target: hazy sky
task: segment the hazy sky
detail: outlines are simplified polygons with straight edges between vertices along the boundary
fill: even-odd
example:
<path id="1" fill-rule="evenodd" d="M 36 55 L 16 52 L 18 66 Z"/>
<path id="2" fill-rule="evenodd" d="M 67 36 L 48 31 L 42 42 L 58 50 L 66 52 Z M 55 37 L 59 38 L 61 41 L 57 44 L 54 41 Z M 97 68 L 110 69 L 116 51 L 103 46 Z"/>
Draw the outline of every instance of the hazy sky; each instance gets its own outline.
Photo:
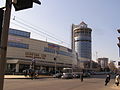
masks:
<path id="1" fill-rule="evenodd" d="M 67 47 L 70 47 L 71 41 L 71 24 L 78 24 L 83 21 L 87 24 L 88 24 L 88 27 L 92 29 L 92 55 L 93 59 L 96 59 L 96 57 L 107 57 L 111 59 L 109 60 L 117 60 L 118 58 L 118 49 L 117 45 L 118 41 L 117 37 L 120 36 L 117 31 L 120 27 L 120 0 L 41 0 L 42 4 L 40 6 L 36 4 L 34 4 L 33 8 L 25 10 L 23 10 L 15 12 L 14 7 L 12 7 L 11 24 L 11 26 L 9 27 L 20 29 L 31 32 L 32 38 L 54 42 L 54 41 L 49 40 L 49 39 L 48 35 L 41 34 L 44 32 L 48 33 L 49 35 L 54 36 L 58 39 L 65 41 L 63 42 L 58 40 L 57 44 L 58 43 Z M 28 24 L 30 27 L 26 27 L 25 24 Z M 30 28 L 31 26 L 32 27 L 35 26 L 35 28 Z M 2 4 L 0 0 L 0 5 Z M 69 45 L 67 44 L 65 43 L 69 43 Z M 39 33 L 41 32 L 42 30 L 42 33 Z M 14 18 L 15 20 L 12 19 Z M 4 1 L 6 0 L 2 0 Z M 15 19 L 14 17 L 15 15 Z M 47 36 L 47 40 L 46 38 Z M 97 51 L 97 55 L 96 53 Z"/>

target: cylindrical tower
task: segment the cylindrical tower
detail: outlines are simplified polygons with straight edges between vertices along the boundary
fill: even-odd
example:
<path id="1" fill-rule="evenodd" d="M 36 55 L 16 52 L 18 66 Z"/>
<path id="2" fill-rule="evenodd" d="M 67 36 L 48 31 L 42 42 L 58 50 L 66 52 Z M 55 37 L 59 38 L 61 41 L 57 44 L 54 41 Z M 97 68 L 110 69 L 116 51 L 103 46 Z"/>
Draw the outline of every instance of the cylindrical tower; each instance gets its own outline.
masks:
<path id="1" fill-rule="evenodd" d="M 91 33 L 92 29 L 87 27 L 87 26 L 88 25 L 83 22 L 82 22 L 78 25 L 76 25 L 72 24 L 72 40 L 71 38 L 72 42 L 72 46 L 71 46 L 73 50 L 74 50 L 78 53 L 78 57 L 82 60 L 85 61 L 83 60 L 88 61 L 92 60 L 91 59 Z"/>
<path id="2" fill-rule="evenodd" d="M 119 48 L 119 58 L 120 56 L 120 37 L 118 37 L 119 43 L 117 43 L 117 44 Z M 120 33 L 120 29 L 116 30 L 119 32 L 117 33 Z"/>

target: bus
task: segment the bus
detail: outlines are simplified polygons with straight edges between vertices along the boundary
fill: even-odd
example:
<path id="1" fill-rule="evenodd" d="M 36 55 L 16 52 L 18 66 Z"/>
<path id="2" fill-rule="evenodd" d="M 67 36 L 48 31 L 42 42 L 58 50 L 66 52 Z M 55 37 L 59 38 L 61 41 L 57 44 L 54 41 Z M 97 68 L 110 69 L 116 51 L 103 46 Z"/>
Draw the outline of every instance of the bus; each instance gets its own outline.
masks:
<path id="1" fill-rule="evenodd" d="M 73 73 L 72 68 L 63 68 L 63 75 L 60 77 L 63 79 L 72 79 L 73 77 L 72 71 Z"/>
<path id="2" fill-rule="evenodd" d="M 63 68 L 63 73 L 70 73 L 75 74 L 73 73 L 78 73 L 82 74 L 83 70 L 78 68 L 73 68 L 75 69 L 71 68 Z"/>
<path id="3" fill-rule="evenodd" d="M 63 68 L 63 73 L 67 73 L 72 74 L 73 71 L 72 68 Z"/>
<path id="4" fill-rule="evenodd" d="M 76 78 L 80 78 L 80 75 L 83 74 L 82 69 L 76 68 L 72 69 L 74 68 L 63 68 L 63 77 L 65 77 L 65 76 L 69 78 Z M 72 76 L 73 77 L 71 77 L 71 76 Z"/>

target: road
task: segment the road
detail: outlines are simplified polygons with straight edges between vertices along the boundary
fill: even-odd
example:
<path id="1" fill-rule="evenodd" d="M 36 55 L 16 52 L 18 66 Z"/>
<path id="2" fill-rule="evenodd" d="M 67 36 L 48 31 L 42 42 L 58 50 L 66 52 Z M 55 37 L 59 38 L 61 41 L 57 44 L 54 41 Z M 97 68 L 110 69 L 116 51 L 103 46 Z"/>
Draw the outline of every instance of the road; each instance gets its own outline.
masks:
<path id="1" fill-rule="evenodd" d="M 52 78 L 42 79 L 37 79 L 33 80 L 27 79 L 5 79 L 4 90 L 120 90 L 120 86 L 118 87 L 114 85 L 114 81 L 112 78 L 111 81 L 108 85 L 109 86 L 104 86 L 104 80 L 106 80 L 102 77 L 103 78 L 97 77 L 98 78 L 93 77 L 95 78 L 85 78 L 83 82 L 80 81 L 80 79 L 67 79 L 69 80 L 63 79 L 56 79 Z"/>

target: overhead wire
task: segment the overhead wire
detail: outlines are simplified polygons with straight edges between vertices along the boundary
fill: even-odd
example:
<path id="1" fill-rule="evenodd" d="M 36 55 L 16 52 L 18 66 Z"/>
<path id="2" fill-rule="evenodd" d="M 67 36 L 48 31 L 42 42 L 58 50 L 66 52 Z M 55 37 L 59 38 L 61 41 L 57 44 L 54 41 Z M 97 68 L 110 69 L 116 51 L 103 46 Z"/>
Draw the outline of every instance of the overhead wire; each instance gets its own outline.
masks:
<path id="1" fill-rule="evenodd" d="M 24 23 L 15 19 L 15 17 L 12 19 L 18 23 L 21 24 L 33 30 L 32 30 L 35 33 L 39 35 L 41 35 L 35 32 L 36 31 L 48 36 L 51 37 L 51 38 L 49 38 L 47 37 L 49 39 L 55 41 L 55 40 L 59 40 L 60 42 L 57 41 L 58 43 L 66 43 L 67 45 L 70 45 L 68 43 L 65 42 L 64 41 L 60 40 L 44 32 L 41 31 L 36 28 L 37 27 L 30 24 L 30 25 Z M 16 25 L 19 26 L 23 28 L 26 29 L 25 27 L 22 26 L 17 24 Z M 41 30 L 42 28 L 40 28 Z M 12 23 L 13 23 L 13 22 Z M 14 23 L 15 24 L 15 23 Z M 31 26 L 30 25 L 31 25 Z M 35 27 L 35 28 L 34 28 Z M 45 37 L 45 36 L 44 36 Z M 52 39 L 51 38 L 52 38 Z M 54 40 L 53 39 L 54 39 Z"/>
<path id="2" fill-rule="evenodd" d="M 19 25 L 13 22 L 10 22 L 13 24 L 17 26 L 21 27 L 25 29 L 29 29 L 21 25 Z M 41 36 L 41 35 L 33 30 L 31 30 L 32 32 L 36 34 Z M 49 39 L 58 43 L 60 43 L 48 37 L 47 38 Z M 46 38 L 46 37 L 42 35 L 42 36 Z M 47 40 L 46 39 L 46 41 L 47 41 Z"/>
<path id="3" fill-rule="evenodd" d="M 69 43 L 66 43 L 65 41 L 62 41 L 62 40 L 58 39 L 57 38 L 50 35 L 48 33 L 38 30 L 38 27 L 35 26 L 31 24 L 28 23 L 27 24 L 25 23 L 26 21 L 23 20 L 22 19 L 17 17 L 18 19 L 22 20 L 22 22 L 18 20 L 16 20 L 16 16 L 15 15 L 13 19 L 15 21 L 18 23 L 28 27 L 27 27 L 32 29 L 50 37 L 56 40 L 59 40 L 60 41 L 60 43 L 65 43 L 65 44 L 70 45 Z M 39 29 L 41 29 L 45 31 L 43 28 L 39 28 Z M 23 23 L 23 21 L 25 22 Z M 29 24 L 29 25 L 28 25 Z M 50 39 L 50 38 L 49 38 Z M 58 42 L 58 41 L 57 42 Z"/>

